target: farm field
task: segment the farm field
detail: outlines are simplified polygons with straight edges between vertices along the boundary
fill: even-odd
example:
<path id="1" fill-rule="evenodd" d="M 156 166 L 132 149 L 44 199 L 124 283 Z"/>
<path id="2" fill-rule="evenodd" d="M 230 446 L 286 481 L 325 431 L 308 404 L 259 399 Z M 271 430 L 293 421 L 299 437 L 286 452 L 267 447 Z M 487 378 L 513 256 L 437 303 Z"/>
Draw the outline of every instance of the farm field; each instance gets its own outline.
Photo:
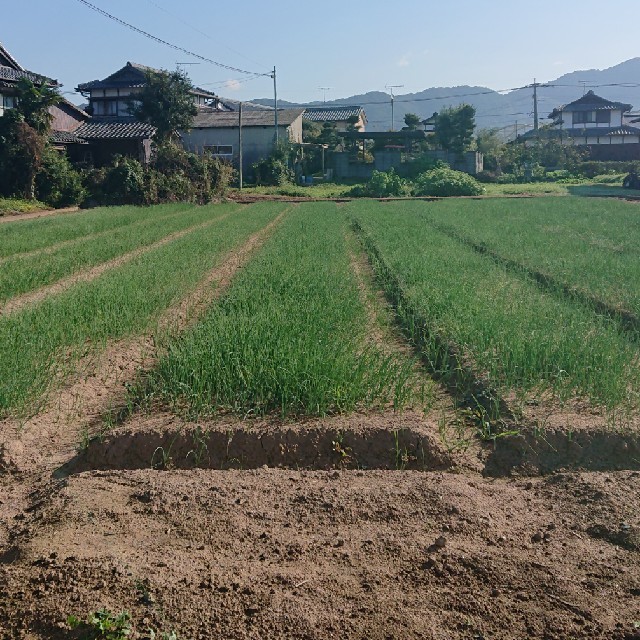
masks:
<path id="1" fill-rule="evenodd" d="M 634 203 L 568 197 L 552 198 L 290 204 L 282 202 L 103 209 L 0 225 L 0 590 L 0 638 L 75 638 L 66 621 L 71 613 L 84 620 L 102 608 L 115 615 L 126 611 L 138 637 L 213 638 L 510 638 L 633 640 L 640 637 L 640 439 L 636 255 L 640 246 L 640 211 Z"/>
<path id="2" fill-rule="evenodd" d="M 583 201 L 572 198 L 559 200 L 554 198 L 547 201 L 533 200 L 521 200 L 515 206 L 505 201 L 487 201 L 470 208 L 468 203 L 459 203 L 441 202 L 442 206 L 432 207 L 426 215 L 443 230 L 453 233 L 466 242 L 484 246 L 499 256 L 546 278 L 550 285 L 567 289 L 582 297 L 609 308 L 613 315 L 617 311 L 640 317 L 640 292 L 637 285 L 640 275 L 639 257 L 640 253 L 640 220 L 637 215 L 637 204 L 618 200 L 594 199 Z"/>

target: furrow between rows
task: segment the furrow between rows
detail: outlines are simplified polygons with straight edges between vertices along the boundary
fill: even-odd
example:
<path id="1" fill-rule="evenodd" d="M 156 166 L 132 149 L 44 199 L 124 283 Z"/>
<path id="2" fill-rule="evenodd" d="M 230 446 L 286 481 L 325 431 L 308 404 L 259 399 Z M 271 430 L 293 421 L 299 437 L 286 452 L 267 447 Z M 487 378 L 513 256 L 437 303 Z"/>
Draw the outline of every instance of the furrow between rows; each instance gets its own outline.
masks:
<path id="1" fill-rule="evenodd" d="M 175 336 L 196 320 L 212 301 L 222 294 L 233 278 L 272 232 L 286 214 L 286 209 L 239 246 L 227 252 L 217 265 L 206 273 L 194 288 L 183 294 L 181 299 L 163 312 L 159 318 L 155 330 L 129 339 L 110 341 L 96 357 L 86 362 L 83 374 L 70 385 L 60 391 L 45 410 L 21 423 L 5 421 L 4 430 L 5 467 L 23 470 L 29 469 L 56 468 L 70 459 L 83 438 L 89 438 L 104 429 L 105 423 L 127 413 L 129 388 L 143 372 L 153 367 L 159 355 L 158 338 L 168 334 Z M 0 472 L 2 468 L 3 445 L 0 441 Z"/>
<path id="2" fill-rule="evenodd" d="M 374 241 L 361 225 L 357 219 L 353 218 L 352 225 L 368 256 L 375 274 L 391 305 L 394 309 L 402 331 L 421 356 L 424 363 L 433 376 L 445 386 L 454 399 L 455 404 L 470 411 L 489 428 L 493 429 L 495 421 L 499 420 L 503 428 L 515 424 L 516 419 L 504 398 L 494 389 L 485 383 L 482 376 L 463 356 L 459 347 L 431 327 L 429 321 L 411 301 L 405 293 L 405 286 L 400 277 L 390 267 Z M 489 436 L 498 434 L 485 433 Z"/>
<path id="3" fill-rule="evenodd" d="M 623 309 L 617 308 L 579 288 L 568 284 L 550 274 L 531 268 L 520 262 L 511 259 L 485 244 L 476 242 L 467 236 L 446 225 L 440 224 L 427 218 L 428 223 L 435 229 L 466 246 L 472 249 L 479 254 L 488 257 L 498 264 L 505 267 L 515 274 L 526 277 L 534 282 L 544 290 L 556 295 L 563 296 L 584 306 L 600 315 L 605 316 L 617 324 L 622 332 L 626 332 L 633 341 L 638 341 L 640 329 L 640 318 L 632 312 Z"/>
<path id="4" fill-rule="evenodd" d="M 50 296 L 58 294 L 80 283 L 87 283 L 99 277 L 108 271 L 122 266 L 140 256 L 153 251 L 189 234 L 206 228 L 219 222 L 231 213 L 222 216 L 171 234 L 158 241 L 146 246 L 144 246 L 96 266 L 88 270 L 83 271 L 36 290 L 11 299 L 0 309 L 0 316 L 7 316 L 23 309 L 25 306 L 35 304 Z"/>

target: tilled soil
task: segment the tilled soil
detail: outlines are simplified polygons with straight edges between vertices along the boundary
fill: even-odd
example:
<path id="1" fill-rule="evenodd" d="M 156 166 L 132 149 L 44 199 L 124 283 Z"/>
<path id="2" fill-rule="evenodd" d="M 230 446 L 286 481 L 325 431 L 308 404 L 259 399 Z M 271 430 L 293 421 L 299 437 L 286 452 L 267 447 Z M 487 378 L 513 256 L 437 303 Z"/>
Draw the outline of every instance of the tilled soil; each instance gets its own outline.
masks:
<path id="1" fill-rule="evenodd" d="M 7 638 L 70 638 L 64 622 L 69 613 L 85 616 L 100 608 L 130 612 L 137 632 L 177 630 L 180 638 L 449 638 L 638 639 L 640 615 L 640 476 L 639 472 L 561 473 L 534 479 L 487 479 L 470 473 L 399 471 L 301 471 L 265 468 L 253 470 L 132 471 L 86 472 L 59 480 L 43 479 L 35 483 L 24 504 L 8 520 L 0 557 L 0 627 Z M 4 516 L 12 514 L 12 501 L 2 499 Z"/>

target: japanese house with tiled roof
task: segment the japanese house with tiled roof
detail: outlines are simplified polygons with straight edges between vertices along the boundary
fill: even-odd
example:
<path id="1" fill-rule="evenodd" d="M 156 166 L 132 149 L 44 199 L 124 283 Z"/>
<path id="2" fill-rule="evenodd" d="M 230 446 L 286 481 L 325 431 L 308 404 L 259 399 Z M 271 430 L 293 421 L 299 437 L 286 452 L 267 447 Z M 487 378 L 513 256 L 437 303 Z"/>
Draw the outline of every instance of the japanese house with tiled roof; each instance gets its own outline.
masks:
<path id="1" fill-rule="evenodd" d="M 365 112 L 363 108 L 359 106 L 347 105 L 328 105 L 321 107 L 309 107 L 305 109 L 304 119 L 322 125 L 325 123 L 330 123 L 334 125 L 337 131 L 342 132 L 346 131 L 350 123 L 349 118 L 359 118 L 355 123 L 355 127 L 361 132 L 365 131 L 367 120 Z"/>
<path id="2" fill-rule="evenodd" d="M 152 139 L 155 134 L 155 128 L 149 124 L 137 121 L 129 112 L 129 101 L 135 101 L 135 96 L 143 90 L 148 72 L 162 73 L 163 72 L 137 63 L 128 62 L 125 66 L 103 80 L 97 80 L 81 84 L 75 89 L 90 101 L 86 111 L 92 116 L 90 121 L 85 124 L 75 133 L 84 139 L 91 145 L 94 162 L 99 165 L 107 162 L 115 153 L 136 157 L 146 164 L 150 157 Z M 214 93 L 195 87 L 190 92 L 196 105 L 207 110 L 228 110 L 227 106 Z"/>
<path id="3" fill-rule="evenodd" d="M 57 81 L 46 76 L 29 71 L 23 68 L 0 42 L 0 117 L 6 110 L 16 106 L 17 83 L 22 79 L 27 79 L 39 86 L 44 85 L 57 89 L 61 86 Z M 61 97 L 59 104 L 50 107 L 49 111 L 52 117 L 51 124 L 51 141 L 56 148 L 68 151 L 86 143 L 74 133 L 90 116 L 75 105 Z"/>
<path id="4" fill-rule="evenodd" d="M 19 81 L 24 78 L 29 80 L 37 85 L 45 85 L 56 88 L 60 86 L 57 81 L 40 74 L 29 71 L 22 67 L 12 55 L 11 55 L 0 42 L 0 116 L 4 114 L 5 109 L 13 108 L 15 104 L 16 86 Z"/>
<path id="5" fill-rule="evenodd" d="M 567 144 L 582 146 L 589 149 L 591 158 L 597 160 L 631 160 L 640 159 L 640 128 L 627 124 L 625 116 L 632 108 L 632 104 L 610 101 L 597 95 L 593 91 L 589 91 L 579 99 L 553 110 L 549 117 L 552 121 L 552 126 L 547 129 L 529 131 L 520 138 L 526 142 L 539 137 L 558 139 Z"/>

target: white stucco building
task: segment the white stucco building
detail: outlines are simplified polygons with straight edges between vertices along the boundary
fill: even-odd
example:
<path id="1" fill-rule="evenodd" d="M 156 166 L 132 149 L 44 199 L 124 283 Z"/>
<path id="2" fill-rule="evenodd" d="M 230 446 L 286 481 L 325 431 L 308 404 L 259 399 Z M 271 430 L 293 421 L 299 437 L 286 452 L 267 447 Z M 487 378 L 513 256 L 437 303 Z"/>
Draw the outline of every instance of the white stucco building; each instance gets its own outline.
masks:
<path id="1" fill-rule="evenodd" d="M 590 151 L 591 158 L 598 160 L 633 160 L 640 159 L 640 128 L 627 124 L 625 115 L 632 110 L 632 105 L 608 100 L 597 95 L 592 91 L 588 91 L 584 96 L 570 103 L 554 109 L 549 116 L 553 123 L 551 128 L 529 131 L 519 138 L 525 142 L 539 138 L 549 138 L 560 139 L 563 143 L 587 147 Z"/>
<path id="2" fill-rule="evenodd" d="M 201 154 L 206 153 L 230 162 L 237 168 L 239 159 L 239 112 L 225 112 L 201 110 L 194 120 L 192 127 L 187 131 L 180 131 L 183 146 L 189 151 Z M 275 123 L 274 110 L 242 111 L 242 143 L 243 171 L 248 173 L 252 164 L 270 155 L 273 149 L 275 134 Z M 302 143 L 302 119 L 304 108 L 278 110 L 278 138 L 293 143 Z"/>

